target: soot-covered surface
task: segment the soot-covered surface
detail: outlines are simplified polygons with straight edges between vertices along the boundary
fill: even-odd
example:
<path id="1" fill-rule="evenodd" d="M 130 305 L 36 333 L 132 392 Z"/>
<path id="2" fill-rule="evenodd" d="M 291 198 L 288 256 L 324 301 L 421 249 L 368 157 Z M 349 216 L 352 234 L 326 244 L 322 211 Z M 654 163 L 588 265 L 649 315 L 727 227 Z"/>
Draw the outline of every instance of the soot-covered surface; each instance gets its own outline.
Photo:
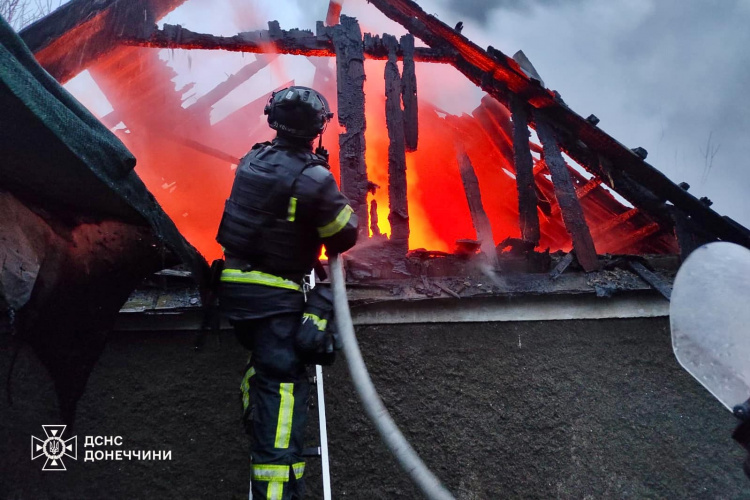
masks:
<path id="1" fill-rule="evenodd" d="M 729 439 L 735 419 L 677 365 L 671 352 L 667 319 L 659 319 L 378 326 L 360 327 L 358 333 L 372 377 L 393 416 L 421 455 L 458 499 L 534 498 L 750 498 L 750 484 L 741 473 L 742 451 Z M 247 498 L 247 444 L 239 426 L 237 387 L 245 355 L 229 334 L 210 339 L 203 352 L 193 352 L 194 333 L 114 333 L 79 405 L 75 432 L 79 437 L 79 460 L 66 459 L 67 472 L 41 472 L 41 460 L 29 460 L 30 435 L 43 436 L 41 424 L 59 424 L 51 382 L 28 348 L 21 351 L 13 379 L 15 406 L 1 400 L 0 498 L 26 499 L 135 498 Z M 388 454 L 363 414 L 342 360 L 325 373 L 334 498 L 392 499 L 420 497 Z M 172 450 L 172 460 L 83 462 L 85 436 L 123 436 L 122 450 Z M 308 471 L 310 498 L 321 498 L 318 460 L 310 459 Z M 0 373 L 6 373 L 11 352 L 0 350 Z"/>

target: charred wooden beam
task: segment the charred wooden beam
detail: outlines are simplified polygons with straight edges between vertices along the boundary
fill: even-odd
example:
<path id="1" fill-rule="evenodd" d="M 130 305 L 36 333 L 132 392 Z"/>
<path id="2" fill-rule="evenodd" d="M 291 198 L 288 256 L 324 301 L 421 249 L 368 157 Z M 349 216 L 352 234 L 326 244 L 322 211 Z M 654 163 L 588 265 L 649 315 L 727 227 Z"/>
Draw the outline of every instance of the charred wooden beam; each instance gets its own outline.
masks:
<path id="1" fill-rule="evenodd" d="M 389 49 L 390 57 L 385 67 L 386 121 L 389 140 L 388 155 L 388 165 L 389 221 L 391 228 L 391 241 L 404 257 L 408 251 L 409 223 L 407 192 L 404 119 L 404 112 L 401 106 L 402 83 L 396 59 L 396 47 L 398 43 L 395 37 L 384 33 L 383 42 Z"/>
<path id="2" fill-rule="evenodd" d="M 523 239 L 534 244 L 534 246 L 538 245 L 540 237 L 540 229 L 537 208 L 537 196 L 533 168 L 533 161 L 529 147 L 529 141 L 530 133 L 528 127 L 528 114 L 527 105 L 514 96 L 511 100 L 511 111 L 513 119 L 513 145 L 519 208 L 519 221 L 521 233 Z"/>
<path id="3" fill-rule="evenodd" d="M 664 296 L 667 300 L 671 300 L 672 286 L 665 280 L 655 273 L 648 269 L 645 265 L 640 262 L 635 261 L 630 261 L 628 265 L 633 272 L 634 272 L 656 290 Z"/>
<path id="4" fill-rule="evenodd" d="M 127 45 L 156 48 L 218 50 L 251 53 L 273 53 L 325 57 L 332 57 L 336 55 L 335 42 L 329 35 L 315 35 L 312 31 L 295 29 L 287 30 L 261 30 L 242 33 L 229 37 L 193 32 L 179 25 L 164 25 L 163 29 L 154 28 L 146 35 L 135 33 L 127 33 L 120 36 L 119 41 Z M 421 62 L 449 63 L 451 58 L 438 51 L 420 47 L 414 49 L 414 61 Z M 387 60 L 389 54 L 382 44 L 365 45 L 364 54 L 369 59 Z M 403 52 L 400 47 L 396 52 L 399 60 L 403 60 Z M 322 33 L 330 33 L 334 27 L 324 28 Z"/>
<path id="5" fill-rule="evenodd" d="M 344 194 L 350 201 L 352 207 L 359 219 L 360 238 L 364 241 L 368 236 L 368 212 L 367 201 L 368 181 L 365 160 L 365 130 L 366 126 L 365 109 L 365 97 L 363 88 L 365 77 L 362 37 L 359 25 L 356 19 L 346 16 L 341 16 L 341 23 L 331 28 L 336 53 L 338 118 L 340 124 L 344 130 L 339 137 L 339 154 L 341 187 Z"/>
<path id="6" fill-rule="evenodd" d="M 497 257 L 492 229 L 489 219 L 483 207 L 479 182 L 472 164 L 469 157 L 460 144 L 456 142 L 456 152 L 459 169 L 471 216 L 473 225 L 476 232 L 477 239 L 481 243 L 480 248 L 494 266 L 497 262 Z"/>
<path id="7" fill-rule="evenodd" d="M 515 172 L 515 168 L 512 161 L 513 155 L 513 150 L 511 136 L 512 134 L 501 125 L 493 114 L 491 110 L 482 103 L 481 105 L 472 111 L 472 116 L 480 123 L 483 130 L 488 138 L 504 158 L 508 159 L 508 166 Z"/>
<path id="8" fill-rule="evenodd" d="M 547 115 L 560 128 L 565 129 L 566 134 L 559 139 L 563 150 L 594 174 L 603 179 L 610 177 L 616 181 L 620 172 L 630 175 L 632 179 L 681 209 L 698 223 L 721 239 L 738 243 L 750 248 L 750 230 L 727 220 L 703 204 L 612 137 L 570 109 L 555 93 L 544 88 L 525 74 L 517 63 L 501 52 L 491 47 L 485 51 L 452 28 L 424 11 L 413 0 L 369 0 L 387 16 L 427 43 L 430 47 L 454 58 L 451 63 L 469 79 L 502 103 L 507 104 L 511 93 L 519 95 L 535 108 L 544 108 Z M 634 204 L 639 203 L 625 185 L 619 184 L 612 187 Z M 607 158 L 611 166 L 600 167 L 590 161 L 593 155 Z M 659 214 L 660 220 L 669 220 L 665 209 L 661 209 Z"/>
<path id="9" fill-rule="evenodd" d="M 503 105 L 490 95 L 485 95 L 481 101 L 481 107 L 487 109 L 490 114 L 504 132 L 505 139 L 506 137 L 509 145 L 512 143 L 512 132 L 513 128 L 510 108 Z M 542 148 L 540 145 L 530 141 L 529 146 L 532 152 L 540 154 L 542 153 Z M 508 105 L 510 107 L 510 101 Z"/>
<path id="10" fill-rule="evenodd" d="M 569 171 L 559 149 L 554 131 L 540 112 L 536 114 L 537 132 L 544 148 L 544 158 L 551 175 L 556 197 L 561 208 L 562 216 L 567 230 L 571 236 L 578 261 L 584 269 L 588 272 L 598 269 L 599 265 L 594 244 L 580 204 L 577 197 Z"/>
<path id="11" fill-rule="evenodd" d="M 618 243 L 619 243 L 616 247 L 612 249 L 611 253 L 619 253 L 638 244 L 647 238 L 657 233 L 662 229 L 658 223 L 654 222 L 632 233 Z"/>
<path id="12" fill-rule="evenodd" d="M 241 159 L 224 152 L 216 148 L 207 145 L 195 140 L 166 132 L 164 132 L 162 136 L 166 139 L 189 148 L 193 150 L 235 165 L 239 165 Z"/>
<path id="13" fill-rule="evenodd" d="M 594 177 L 575 188 L 577 199 L 582 200 L 591 194 L 595 190 L 601 186 L 601 182 L 598 178 Z M 583 182 L 584 177 L 572 167 L 568 165 L 569 172 L 573 175 L 574 179 Z M 554 215 L 560 211 L 559 206 L 553 209 L 552 214 Z"/>
<path id="14" fill-rule="evenodd" d="M 558 263 L 555 268 L 551 271 L 549 275 L 551 279 L 555 280 L 561 276 L 570 265 L 573 261 L 575 257 L 575 252 L 571 251 L 564 256 Z"/>
<path id="15" fill-rule="evenodd" d="M 678 209 L 672 207 L 672 216 L 675 222 L 674 228 L 680 252 L 680 259 L 683 261 L 697 248 L 702 245 L 715 240 L 698 228 L 690 219 L 690 218 Z"/>
<path id="16" fill-rule="evenodd" d="M 593 236 L 602 236 L 610 232 L 618 226 L 630 220 L 641 211 L 637 208 L 633 208 L 618 215 L 601 225 L 594 228 L 592 232 Z"/>
<path id="17" fill-rule="evenodd" d="M 148 37 L 151 28 L 159 19 L 184 2 L 184 0 L 81 0 L 67 3 L 55 11 L 22 30 L 20 35 L 38 61 L 54 78 L 63 83 L 74 76 L 104 55 L 115 49 L 119 46 L 118 38 L 125 26 L 136 26 L 143 29 L 137 35 L 144 38 Z M 147 22 L 144 26 L 144 17 Z"/>
<path id="18" fill-rule="evenodd" d="M 124 44 L 137 46 L 157 48 L 221 50 L 256 53 L 266 53 L 273 52 L 281 54 L 296 54 L 310 56 L 334 56 L 334 47 L 330 40 L 318 37 L 310 30 L 293 29 L 289 30 L 281 30 L 276 22 L 269 22 L 269 29 L 245 32 L 229 37 L 194 32 L 179 25 L 173 25 L 165 24 L 163 29 L 156 29 L 151 32 L 150 36 L 144 37 L 128 33 L 124 34 L 121 40 Z"/>
<path id="19" fill-rule="evenodd" d="M 215 104 L 252 77 L 278 57 L 277 54 L 259 54 L 255 61 L 245 66 L 212 89 L 204 95 L 197 99 L 195 103 L 188 107 L 189 111 L 206 112 Z"/>
<path id="20" fill-rule="evenodd" d="M 401 37 L 400 44 L 403 54 L 402 94 L 404 113 L 404 128 L 406 151 L 416 151 L 418 144 L 418 111 L 417 84 L 414 59 L 414 37 L 410 34 Z"/>
<path id="21" fill-rule="evenodd" d="M 377 200 L 372 199 L 370 205 L 370 230 L 373 236 L 377 237 L 378 236 L 382 236 L 378 225 Z"/>
<path id="22" fill-rule="evenodd" d="M 576 189 L 576 193 L 579 200 L 584 198 L 590 195 L 594 191 L 601 186 L 601 180 L 593 176 L 586 184 L 581 187 Z"/>

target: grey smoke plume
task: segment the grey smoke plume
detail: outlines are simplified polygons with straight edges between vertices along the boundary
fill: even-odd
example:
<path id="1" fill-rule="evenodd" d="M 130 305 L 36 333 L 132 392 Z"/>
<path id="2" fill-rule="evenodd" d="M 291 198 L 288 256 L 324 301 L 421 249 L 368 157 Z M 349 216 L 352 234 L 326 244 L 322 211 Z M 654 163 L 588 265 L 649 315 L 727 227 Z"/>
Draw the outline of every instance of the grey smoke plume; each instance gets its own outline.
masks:
<path id="1" fill-rule="evenodd" d="M 547 7 L 573 3 L 578 3 L 582 0 L 480 0 L 451 0 L 447 6 L 456 13 L 481 23 L 487 19 L 487 13 L 494 9 L 510 10 L 514 11 L 527 12 L 531 11 L 534 7 Z"/>
<path id="2" fill-rule="evenodd" d="M 643 146 L 649 151 L 648 161 L 676 182 L 687 181 L 693 194 L 711 198 L 717 211 L 750 227 L 750 100 L 747 96 L 750 83 L 750 31 L 746 28 L 750 15 L 750 3 L 746 0 L 706 0 L 698 3 L 679 0 L 612 0 L 605 2 L 593 0 L 433 0 L 419 3 L 430 13 L 430 3 L 439 11 L 440 19 L 452 25 L 460 20 L 465 22 L 464 34 L 482 46 L 492 45 L 511 55 L 522 48 L 550 88 L 558 90 L 573 109 L 584 116 L 594 112 L 601 120 L 601 127 L 629 147 Z"/>

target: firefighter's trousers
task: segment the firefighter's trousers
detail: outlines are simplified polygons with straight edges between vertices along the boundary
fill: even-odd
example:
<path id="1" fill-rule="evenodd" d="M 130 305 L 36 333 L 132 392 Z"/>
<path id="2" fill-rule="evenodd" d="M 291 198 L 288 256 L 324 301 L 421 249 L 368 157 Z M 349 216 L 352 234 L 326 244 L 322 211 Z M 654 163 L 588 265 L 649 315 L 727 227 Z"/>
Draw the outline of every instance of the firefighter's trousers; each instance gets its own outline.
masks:
<path id="1" fill-rule="evenodd" d="M 304 493 L 304 461 L 302 455 L 310 387 L 305 368 L 294 351 L 294 336 L 301 321 L 301 314 L 282 314 L 266 318 L 234 322 L 235 330 L 241 343 L 253 350 L 241 384 L 243 404 L 243 422 L 246 432 L 251 436 L 252 484 L 253 499 L 285 500 L 302 498 Z"/>

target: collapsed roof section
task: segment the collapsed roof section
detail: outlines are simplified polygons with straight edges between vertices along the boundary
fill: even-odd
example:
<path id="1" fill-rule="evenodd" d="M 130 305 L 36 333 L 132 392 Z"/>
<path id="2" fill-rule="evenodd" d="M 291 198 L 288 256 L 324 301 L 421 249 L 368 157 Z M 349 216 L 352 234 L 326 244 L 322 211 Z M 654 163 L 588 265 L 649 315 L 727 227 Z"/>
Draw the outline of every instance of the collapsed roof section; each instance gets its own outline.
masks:
<path id="1" fill-rule="evenodd" d="M 265 95 L 212 126 L 208 117 L 212 105 L 273 61 L 277 53 L 307 56 L 316 69 L 315 83 L 326 93 L 336 92 L 340 130 L 339 147 L 331 157 L 339 162 L 341 185 L 363 223 L 363 236 L 381 244 L 367 246 L 380 252 L 380 262 L 399 262 L 408 257 L 410 233 L 420 222 L 411 208 L 419 201 L 422 216 L 460 219 L 459 212 L 465 212 L 477 242 L 461 241 L 458 248 L 469 253 L 481 250 L 492 262 L 508 248 L 530 255 L 537 249 L 572 249 L 585 271 L 598 269 L 602 253 L 670 253 L 680 249 L 685 256 L 700 242 L 719 239 L 750 246 L 750 233 L 744 227 L 718 214 L 645 162 L 645 151 L 626 148 L 596 126 L 596 117 L 582 118 L 567 107 L 558 94 L 543 87 L 535 74 L 491 46 L 486 51 L 409 0 L 370 0 L 372 4 L 411 33 L 399 40 L 389 35 L 363 37 L 357 21 L 330 9 L 327 23 L 319 22 L 315 33 L 305 30 L 282 30 L 277 22 L 269 22 L 269 29 L 223 37 L 193 32 L 179 26 L 155 27 L 154 20 L 181 2 L 107 2 L 96 8 L 99 2 L 72 0 L 66 18 L 57 13 L 22 32 L 41 60 L 63 79 L 86 66 L 116 110 L 102 120 L 111 127 L 123 121 L 128 130 L 127 145 L 154 167 L 141 175 L 168 190 L 190 184 L 188 177 L 200 176 L 207 184 L 174 208 L 173 216 L 203 211 L 194 226 L 187 222 L 180 229 L 194 242 L 200 233 L 212 241 L 222 202 L 232 178 L 217 162 L 236 163 L 258 131 L 247 125 L 260 116 Z M 156 55 L 152 48 L 215 49 L 257 53 L 259 58 L 187 107 L 170 81 L 174 74 Z M 371 118 L 365 108 L 365 59 L 385 59 L 387 151 L 387 175 L 389 239 L 380 234 L 377 205 L 371 194 L 377 190 L 365 152 L 365 140 Z M 418 99 L 414 62 L 449 63 L 489 94 L 470 115 L 452 116 Z M 441 191 L 459 190 L 461 198 L 408 199 L 407 157 L 413 159 L 409 169 L 421 169 L 426 146 L 440 152 L 441 163 L 428 176 L 442 181 Z M 51 56 L 76 32 L 105 38 L 108 52 L 86 52 L 79 61 Z M 193 171 L 170 168 L 189 150 Z M 336 56 L 336 76 L 318 57 Z M 104 18 L 94 30 L 86 9 Z M 529 143 L 529 126 L 535 129 L 541 144 Z M 633 204 L 628 208 L 612 196 L 610 188 Z M 430 48 L 414 47 L 413 35 L 423 40 Z M 564 152 L 586 171 L 567 163 Z M 203 197 L 203 207 L 195 207 L 195 194 Z M 172 202 L 158 194 L 169 213 Z M 205 155 L 202 163 L 194 158 L 196 151 Z M 215 201 L 207 197 L 209 192 L 220 192 Z M 403 60 L 403 73 L 396 67 L 396 60 Z M 457 236 L 455 232 L 445 231 L 444 239 Z"/>
<path id="2" fill-rule="evenodd" d="M 64 420 L 72 423 L 75 407 L 120 308 L 132 290 L 145 277 L 166 266 L 185 262 L 197 280 L 207 273 L 207 264 L 176 228 L 134 172 L 135 159 L 122 143 L 48 74 L 8 24 L 0 18 L 0 106 L 3 110 L 0 143 L 3 159 L 0 163 L 0 290 L 0 332 L 9 329 L 16 337 L 29 343 L 53 377 Z"/>

